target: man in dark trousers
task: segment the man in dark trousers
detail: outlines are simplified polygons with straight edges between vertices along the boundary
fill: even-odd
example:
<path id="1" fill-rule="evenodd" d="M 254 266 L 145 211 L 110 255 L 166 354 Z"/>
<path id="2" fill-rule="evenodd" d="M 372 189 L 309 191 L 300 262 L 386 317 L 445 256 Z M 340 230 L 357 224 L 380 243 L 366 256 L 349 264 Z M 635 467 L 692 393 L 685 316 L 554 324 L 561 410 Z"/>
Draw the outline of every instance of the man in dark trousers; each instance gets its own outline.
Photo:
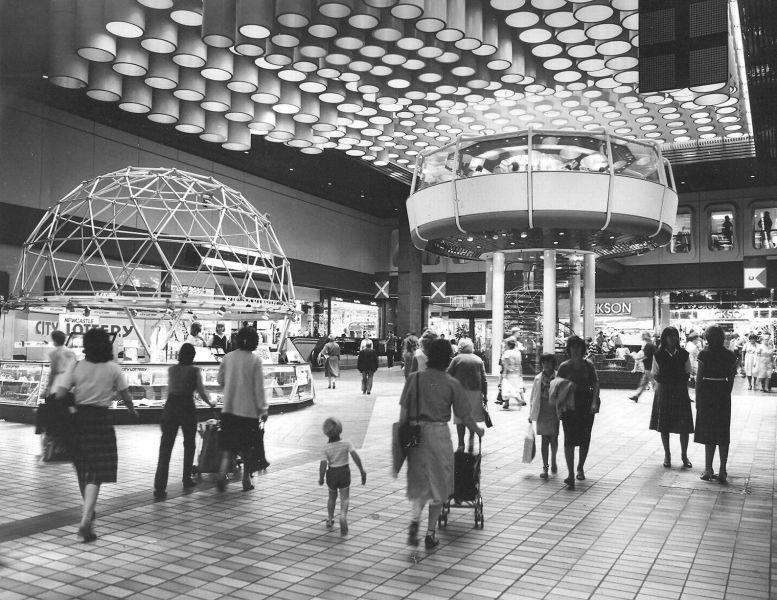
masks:
<path id="1" fill-rule="evenodd" d="M 378 357 L 376 351 L 373 349 L 371 340 L 366 340 L 365 348 L 359 352 L 357 362 L 357 368 L 362 375 L 362 393 L 370 395 L 373 381 L 373 377 L 378 368 Z"/>
<path id="2" fill-rule="evenodd" d="M 392 331 L 390 332 L 386 341 L 385 348 L 386 346 L 387 366 L 390 370 L 393 366 L 397 348 L 397 338 Z"/>
<path id="3" fill-rule="evenodd" d="M 648 332 L 643 332 L 642 337 L 643 341 L 643 345 L 641 349 L 635 357 L 635 361 L 643 361 L 644 370 L 638 387 L 634 394 L 628 397 L 634 402 L 638 402 L 640 396 L 651 382 L 655 387 L 655 380 L 652 374 L 653 357 L 657 349 L 653 341 L 653 336 Z"/>

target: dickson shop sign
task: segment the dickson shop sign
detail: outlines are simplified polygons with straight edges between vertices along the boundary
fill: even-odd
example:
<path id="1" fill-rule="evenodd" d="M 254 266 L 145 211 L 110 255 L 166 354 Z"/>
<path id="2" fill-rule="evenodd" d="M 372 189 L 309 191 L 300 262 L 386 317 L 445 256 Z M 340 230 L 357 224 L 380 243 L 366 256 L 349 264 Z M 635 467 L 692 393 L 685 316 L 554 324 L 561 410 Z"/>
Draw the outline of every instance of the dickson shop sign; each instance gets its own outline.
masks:
<path id="1" fill-rule="evenodd" d="M 595 316 L 602 316 L 617 315 L 620 316 L 630 316 L 632 313 L 632 302 L 613 302 L 608 301 L 604 302 L 595 302 Z"/>

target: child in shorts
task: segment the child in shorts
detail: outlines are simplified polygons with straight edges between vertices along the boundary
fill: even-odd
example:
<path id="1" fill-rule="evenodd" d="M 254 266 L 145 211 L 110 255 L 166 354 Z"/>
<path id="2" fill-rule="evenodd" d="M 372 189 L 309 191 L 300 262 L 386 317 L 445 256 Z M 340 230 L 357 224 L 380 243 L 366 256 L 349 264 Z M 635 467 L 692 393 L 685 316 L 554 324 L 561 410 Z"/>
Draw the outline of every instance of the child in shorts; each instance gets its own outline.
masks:
<path id="1" fill-rule="evenodd" d="M 334 526 L 334 512 L 339 490 L 340 496 L 340 515 L 339 519 L 341 535 L 348 534 L 347 515 L 349 504 L 349 492 L 351 477 L 348 454 L 350 454 L 361 473 L 361 481 L 363 486 L 366 482 L 366 472 L 363 467 L 359 456 L 350 440 L 342 440 L 340 436 L 342 432 L 342 424 L 339 419 L 331 417 L 326 419 L 323 425 L 323 432 L 330 440 L 324 448 L 320 465 L 319 485 L 323 485 L 325 478 L 329 491 L 327 508 L 329 512 L 325 527 L 330 528 Z"/>

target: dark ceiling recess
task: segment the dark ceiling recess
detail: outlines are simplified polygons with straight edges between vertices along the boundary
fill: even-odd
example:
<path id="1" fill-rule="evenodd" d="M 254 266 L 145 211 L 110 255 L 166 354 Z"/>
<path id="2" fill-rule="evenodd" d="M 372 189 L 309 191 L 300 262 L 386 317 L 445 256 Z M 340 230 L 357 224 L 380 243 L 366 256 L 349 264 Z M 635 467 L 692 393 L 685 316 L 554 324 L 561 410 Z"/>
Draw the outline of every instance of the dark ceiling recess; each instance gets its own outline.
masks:
<path id="1" fill-rule="evenodd" d="M 753 115 L 756 150 L 759 157 L 773 161 L 777 159 L 777 76 L 777 3 L 773 0 L 739 0 L 741 21 L 743 32 L 750 100 Z"/>

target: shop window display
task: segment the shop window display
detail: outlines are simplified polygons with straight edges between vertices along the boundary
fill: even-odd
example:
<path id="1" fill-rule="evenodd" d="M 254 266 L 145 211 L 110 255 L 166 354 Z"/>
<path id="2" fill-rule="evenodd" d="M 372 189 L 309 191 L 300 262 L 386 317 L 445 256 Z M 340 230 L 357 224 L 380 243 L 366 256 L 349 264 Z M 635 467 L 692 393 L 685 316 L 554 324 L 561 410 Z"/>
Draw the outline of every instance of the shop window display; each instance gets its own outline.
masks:
<path id="1" fill-rule="evenodd" d="M 722 210 L 720 211 L 711 211 L 709 219 L 709 229 L 710 233 L 709 248 L 714 251 L 731 251 L 734 247 L 734 218 L 732 210 Z"/>
<path id="2" fill-rule="evenodd" d="M 756 249 L 766 249 L 777 248 L 777 231 L 775 231 L 773 219 L 777 212 L 777 207 L 767 207 L 756 208 L 753 213 L 752 221 L 753 239 L 753 247 Z"/>
<path id="3" fill-rule="evenodd" d="M 683 212 L 678 211 L 672 233 L 672 237 L 670 243 L 670 252 L 675 253 L 691 253 L 691 213 L 687 211 Z"/>

